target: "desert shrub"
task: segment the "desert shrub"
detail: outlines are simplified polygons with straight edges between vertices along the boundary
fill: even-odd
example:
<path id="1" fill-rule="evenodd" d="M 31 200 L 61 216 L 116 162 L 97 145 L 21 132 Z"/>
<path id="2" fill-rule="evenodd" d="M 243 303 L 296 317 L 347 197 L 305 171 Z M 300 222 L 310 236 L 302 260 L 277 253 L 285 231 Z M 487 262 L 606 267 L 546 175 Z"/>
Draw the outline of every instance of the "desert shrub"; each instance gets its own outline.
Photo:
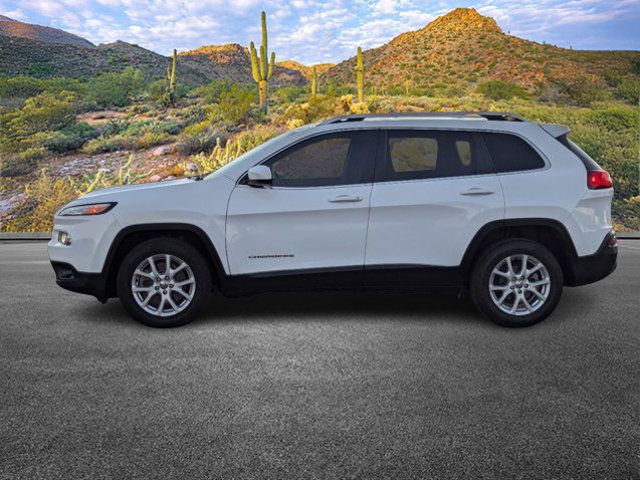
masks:
<path id="1" fill-rule="evenodd" d="M 73 187 L 68 180 L 50 177 L 43 171 L 37 180 L 25 186 L 25 194 L 21 202 L 16 208 L 17 214 L 3 225 L 3 230 L 11 232 L 46 232 L 52 229 L 53 218 L 57 210 L 65 204 L 74 199 L 77 195 Z"/>
<path id="2" fill-rule="evenodd" d="M 637 105 L 640 100 L 640 78 L 627 78 L 618 84 L 616 94 L 625 101 L 631 104 Z"/>
<path id="3" fill-rule="evenodd" d="M 141 71 L 128 67 L 120 73 L 105 72 L 99 75 L 90 81 L 86 98 L 88 102 L 102 108 L 111 107 L 122 107 L 130 104 L 134 98 L 143 92 L 145 84 Z"/>
<path id="4" fill-rule="evenodd" d="M 232 161 L 239 156 L 281 133 L 281 130 L 262 126 L 258 126 L 252 130 L 244 131 L 225 142 L 222 138 L 217 137 L 211 154 L 200 153 L 191 157 L 189 162 L 183 166 L 185 171 L 192 175 L 198 175 L 214 171 Z"/>
<path id="5" fill-rule="evenodd" d="M 72 125 L 61 130 L 53 132 L 47 132 L 42 140 L 43 145 L 51 152 L 58 153 L 63 153 L 79 149 L 89 140 L 96 137 L 99 133 L 99 130 L 84 122 L 80 122 Z"/>
<path id="6" fill-rule="evenodd" d="M 7 153 L 0 156 L 0 177 L 14 177 L 27 174 L 33 171 L 37 166 L 37 160 L 32 160 L 28 161 L 23 159 L 16 153 Z"/>
<path id="7" fill-rule="evenodd" d="M 56 95 L 45 92 L 27 100 L 22 108 L 16 111 L 3 115 L 0 127 L 5 135 L 12 136 L 21 136 L 30 135 L 42 131 L 61 129 L 73 123 L 75 118 L 76 106 L 74 105 L 75 95 L 70 92 L 62 92 Z"/>
<path id="8" fill-rule="evenodd" d="M 561 95 L 560 100 L 563 101 L 562 97 L 566 98 L 566 103 L 581 106 L 589 106 L 595 102 L 607 98 L 607 92 L 599 82 L 598 80 L 590 76 L 584 75 L 555 81 L 559 88 Z"/>
<path id="9" fill-rule="evenodd" d="M 215 129 L 207 120 L 187 127 L 182 134 L 179 142 L 177 146 L 177 151 L 182 154 L 189 155 L 196 154 L 201 152 L 210 151 L 214 148 L 219 138 L 224 142 L 228 138 L 230 129 L 233 125 L 223 124 L 218 124 Z"/>
<path id="10" fill-rule="evenodd" d="M 637 195 L 629 198 L 614 199 L 612 209 L 616 214 L 617 220 L 623 225 L 625 229 L 636 231 L 640 230 L 640 196 Z"/>
<path id="11" fill-rule="evenodd" d="M 228 90 L 235 84 L 232 81 L 224 79 L 222 80 L 215 80 L 206 85 L 195 88 L 189 93 L 193 96 L 201 98 L 206 103 L 218 103 L 220 99 L 220 94 L 224 91 Z"/>
<path id="12" fill-rule="evenodd" d="M 157 80 L 150 83 L 147 88 L 147 95 L 148 99 L 154 102 L 161 103 L 165 100 L 166 88 L 167 83 L 166 80 Z"/>
<path id="13" fill-rule="evenodd" d="M 289 103 L 302 100 L 310 96 L 310 91 L 309 87 L 295 86 L 286 86 L 275 89 L 273 94 L 279 103 Z"/>
<path id="14" fill-rule="evenodd" d="M 516 84 L 498 80 L 491 80 L 481 84 L 478 88 L 478 92 L 493 100 L 508 100 L 515 97 L 526 98 L 528 94 L 524 88 Z"/>
<path id="15" fill-rule="evenodd" d="M 134 156 L 129 154 L 127 161 L 116 170 L 104 168 L 99 169 L 96 173 L 75 181 L 70 180 L 77 194 L 85 194 L 98 189 L 132 184 L 144 179 L 151 175 L 151 172 L 138 172 L 133 170 L 131 166 Z"/>
<path id="16" fill-rule="evenodd" d="M 144 149 L 171 141 L 175 135 L 181 131 L 182 125 L 174 120 L 161 122 L 150 120 L 135 122 L 125 119 L 110 121 L 104 126 L 100 136 L 91 140 L 84 145 L 83 150 L 85 153 L 92 154 L 122 150 L 135 150 Z"/>
<path id="17" fill-rule="evenodd" d="M 8 162 L 12 168 L 2 168 L 6 172 L 10 172 L 14 175 L 27 173 L 35 168 L 37 159 L 42 158 L 48 151 L 43 141 L 50 132 L 63 129 L 74 124 L 75 120 L 75 94 L 68 92 L 62 92 L 56 95 L 44 92 L 27 100 L 22 108 L 2 115 L 0 119 L 0 155 L 10 155 Z M 20 166 L 17 162 L 25 162 Z"/>
<path id="18" fill-rule="evenodd" d="M 233 84 L 228 88 L 222 90 L 219 94 L 217 103 L 212 104 L 208 109 L 207 119 L 212 123 L 223 121 L 235 124 L 245 122 L 250 118 L 254 109 L 253 104 L 255 100 L 255 90 L 240 84 Z"/>

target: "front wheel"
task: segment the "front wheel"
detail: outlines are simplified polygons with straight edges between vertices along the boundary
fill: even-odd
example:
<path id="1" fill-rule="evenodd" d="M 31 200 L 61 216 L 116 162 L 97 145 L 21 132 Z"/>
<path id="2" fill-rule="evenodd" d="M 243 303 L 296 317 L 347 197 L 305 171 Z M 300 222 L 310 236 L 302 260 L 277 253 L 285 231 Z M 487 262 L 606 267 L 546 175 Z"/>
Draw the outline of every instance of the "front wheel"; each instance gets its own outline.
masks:
<path id="1" fill-rule="evenodd" d="M 187 243 L 180 240 L 169 238 L 158 238 L 141 243 L 126 256 L 120 266 L 117 279 L 118 296 L 125 309 L 136 319 L 147 326 L 156 327 L 175 327 L 184 325 L 193 320 L 206 301 L 211 290 L 211 281 L 207 263 L 197 250 Z"/>
<path id="2" fill-rule="evenodd" d="M 525 327 L 540 322 L 553 312 L 560 299 L 563 286 L 563 273 L 558 261 L 550 251 L 540 244 L 527 240 L 511 240 L 499 244 L 485 252 L 479 259 L 472 272 L 470 280 L 470 291 L 472 299 L 480 312 L 499 325 L 510 327 Z"/>

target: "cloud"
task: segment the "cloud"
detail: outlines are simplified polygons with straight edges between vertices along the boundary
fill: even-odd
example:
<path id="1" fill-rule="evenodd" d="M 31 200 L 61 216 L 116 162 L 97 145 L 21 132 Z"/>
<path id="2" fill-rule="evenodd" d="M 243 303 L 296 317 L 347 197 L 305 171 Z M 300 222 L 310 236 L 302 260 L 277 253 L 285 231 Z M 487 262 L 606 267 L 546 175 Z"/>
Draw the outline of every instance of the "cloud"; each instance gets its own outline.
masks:
<path id="1" fill-rule="evenodd" d="M 306 63 L 336 61 L 353 56 L 356 47 L 371 48 L 387 42 L 400 33 L 421 28 L 433 19 L 457 6 L 458 0 L 438 0 L 431 2 L 419 0 L 115 0 L 2 0 L 4 13 L 9 17 L 64 29 L 82 36 L 95 43 L 111 42 L 120 39 L 166 54 L 176 47 L 191 49 L 199 46 L 234 42 L 245 45 L 260 38 L 259 10 L 267 10 L 270 49 L 276 51 L 279 59 L 291 58 Z M 640 21 L 640 0 L 480 0 L 467 4 L 494 18 L 504 30 L 516 35 L 540 41 L 545 40 L 567 46 L 594 45 L 604 48 L 608 45 L 640 48 L 640 38 L 635 27 Z"/>
<path id="2" fill-rule="evenodd" d="M 13 10 L 0 10 L 0 15 L 3 15 L 8 17 L 14 20 L 25 20 L 28 18 L 27 17 L 23 11 L 19 9 L 15 9 Z"/>

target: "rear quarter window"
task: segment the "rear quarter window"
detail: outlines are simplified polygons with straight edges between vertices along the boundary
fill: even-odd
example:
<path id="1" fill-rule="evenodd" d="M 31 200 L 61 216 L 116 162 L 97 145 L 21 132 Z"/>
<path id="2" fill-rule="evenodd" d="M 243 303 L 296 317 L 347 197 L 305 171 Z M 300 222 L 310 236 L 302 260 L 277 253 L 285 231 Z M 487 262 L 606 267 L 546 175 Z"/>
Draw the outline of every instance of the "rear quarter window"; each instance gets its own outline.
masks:
<path id="1" fill-rule="evenodd" d="M 537 169 L 541 168 L 545 166 L 544 160 L 540 156 L 528 143 L 519 137 L 510 134 L 494 133 L 483 133 L 482 135 L 492 160 L 497 173 L 523 171 Z"/>

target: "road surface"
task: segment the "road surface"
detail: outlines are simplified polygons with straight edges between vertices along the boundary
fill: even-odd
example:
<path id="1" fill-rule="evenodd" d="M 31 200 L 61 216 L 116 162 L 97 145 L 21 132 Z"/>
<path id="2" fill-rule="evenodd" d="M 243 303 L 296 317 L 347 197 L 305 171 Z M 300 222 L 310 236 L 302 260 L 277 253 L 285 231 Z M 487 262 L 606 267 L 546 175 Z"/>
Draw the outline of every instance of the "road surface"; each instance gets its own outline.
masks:
<path id="1" fill-rule="evenodd" d="M 57 288 L 43 243 L 0 243 L 0 479 L 73 478 L 269 478 L 600 479 L 640 479 L 640 241 L 621 241 L 618 270 L 602 283 L 566 290 L 555 315 L 535 327 L 519 330 L 500 328 L 482 319 L 468 300 L 416 295 L 340 294 L 275 294 L 229 300 L 214 295 L 200 320 L 181 329 L 153 330 L 131 320 L 116 299 L 102 305 L 92 298 Z"/>

